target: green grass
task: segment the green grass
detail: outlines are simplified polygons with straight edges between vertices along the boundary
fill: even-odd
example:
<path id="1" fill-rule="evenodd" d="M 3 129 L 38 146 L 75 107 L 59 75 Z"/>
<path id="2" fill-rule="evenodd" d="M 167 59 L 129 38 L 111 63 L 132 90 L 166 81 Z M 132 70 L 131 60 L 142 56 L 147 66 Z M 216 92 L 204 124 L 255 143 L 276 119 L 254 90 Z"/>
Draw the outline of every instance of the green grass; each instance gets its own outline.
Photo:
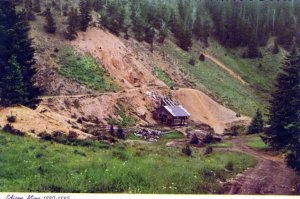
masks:
<path id="1" fill-rule="evenodd" d="M 243 85 L 238 80 L 234 78 L 225 71 L 215 64 L 207 60 L 201 63 L 197 58 L 196 64 L 193 66 L 187 63 L 192 56 L 188 53 L 183 51 L 170 42 L 167 42 L 165 46 L 165 50 L 169 55 L 174 62 L 178 63 L 179 68 L 182 72 L 186 74 L 190 81 L 194 82 L 197 86 L 198 89 L 202 90 L 215 98 L 234 110 L 246 115 L 253 116 L 257 108 L 264 110 L 266 103 L 258 96 L 253 92 L 251 88 Z"/>
<path id="2" fill-rule="evenodd" d="M 90 88 L 102 92 L 111 91 L 115 92 L 119 89 L 118 85 L 110 78 L 108 73 L 102 68 L 92 56 L 86 54 L 82 54 L 76 51 L 69 49 L 61 49 L 59 56 L 59 60 L 60 66 L 59 71 L 61 74 L 89 87 Z"/>
<path id="3" fill-rule="evenodd" d="M 178 139 L 182 139 L 186 137 L 180 132 L 176 131 L 171 131 L 166 133 L 165 133 L 160 136 L 160 140 L 169 140 Z"/>
<path id="4" fill-rule="evenodd" d="M 208 146 L 212 146 L 214 148 L 228 148 L 232 147 L 232 143 L 229 141 L 223 141 L 219 143 L 208 144 L 210 145 Z"/>
<path id="5" fill-rule="evenodd" d="M 247 59 L 240 57 L 246 49 L 244 48 L 226 49 L 214 41 L 210 41 L 210 47 L 214 53 L 214 56 L 217 58 L 242 77 L 246 81 L 251 84 L 260 96 L 267 97 L 269 92 L 272 90 L 273 86 L 274 79 L 276 78 L 285 56 L 285 51 L 281 49 L 279 53 L 275 55 L 271 52 L 263 48 L 259 48 L 263 55 L 263 58 L 251 59 Z"/>
<path id="6" fill-rule="evenodd" d="M 249 137 L 248 136 L 247 145 L 248 146 L 255 149 L 264 150 L 269 148 L 269 146 L 265 143 L 263 141 L 258 135 L 254 135 Z"/>
<path id="7" fill-rule="evenodd" d="M 159 79 L 163 81 L 168 87 L 170 87 L 174 86 L 174 84 L 172 80 L 168 74 L 161 69 L 155 65 L 153 63 L 152 68 L 153 74 Z"/>
<path id="8" fill-rule="evenodd" d="M 0 173 L 0 192 L 106 192 L 131 193 L 219 193 L 222 187 L 216 181 L 228 179 L 247 168 L 256 164 L 255 158 L 244 154 L 231 152 L 214 152 L 207 156 L 203 155 L 203 151 L 198 149 L 193 149 L 192 157 L 187 157 L 182 154 L 181 148 L 169 147 L 157 142 L 152 144 L 130 143 L 118 143 L 109 149 L 101 149 L 97 147 L 93 147 L 71 146 L 48 142 L 29 137 L 22 137 L 0 132 L 0 164 L 1 168 Z M 224 169 L 230 162 L 233 164 L 233 170 Z"/>

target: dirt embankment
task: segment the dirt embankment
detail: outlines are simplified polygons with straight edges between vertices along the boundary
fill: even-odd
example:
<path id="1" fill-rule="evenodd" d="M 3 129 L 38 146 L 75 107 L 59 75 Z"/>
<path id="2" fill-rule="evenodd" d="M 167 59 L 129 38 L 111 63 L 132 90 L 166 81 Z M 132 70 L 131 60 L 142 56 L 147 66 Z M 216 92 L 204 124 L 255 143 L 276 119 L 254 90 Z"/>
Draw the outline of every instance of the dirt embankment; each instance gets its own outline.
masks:
<path id="1" fill-rule="evenodd" d="M 215 132 L 219 134 L 222 134 L 225 128 L 230 124 L 236 122 L 244 123 L 246 125 L 250 123 L 250 118 L 244 116 L 240 117 L 236 117 L 236 113 L 233 111 L 219 104 L 202 92 L 194 89 L 182 88 L 175 91 L 175 95 L 177 100 L 189 111 L 191 115 L 191 119 L 196 122 L 202 122 L 207 124 L 214 128 Z"/>
<path id="2" fill-rule="evenodd" d="M 124 43 L 121 39 L 110 33 L 101 29 L 97 28 L 92 28 L 84 33 L 80 32 L 78 38 L 74 41 L 70 42 L 74 47 L 83 51 L 89 53 L 99 60 L 117 83 L 121 86 L 126 89 L 131 88 L 136 86 L 147 85 L 166 85 L 154 76 L 151 71 L 146 68 L 139 57 L 128 47 Z"/>
<path id="3" fill-rule="evenodd" d="M 258 161 L 257 165 L 253 168 L 247 170 L 241 174 L 237 175 L 235 178 L 229 181 L 225 184 L 225 194 L 273 194 L 288 195 L 294 193 L 295 186 L 297 182 L 300 183 L 299 179 L 293 170 L 287 167 L 284 161 L 283 157 L 273 156 L 265 152 L 258 151 L 250 148 L 246 146 L 246 137 L 239 137 L 233 141 L 233 148 L 228 150 L 232 151 L 236 151 L 245 153 L 255 157 Z"/>

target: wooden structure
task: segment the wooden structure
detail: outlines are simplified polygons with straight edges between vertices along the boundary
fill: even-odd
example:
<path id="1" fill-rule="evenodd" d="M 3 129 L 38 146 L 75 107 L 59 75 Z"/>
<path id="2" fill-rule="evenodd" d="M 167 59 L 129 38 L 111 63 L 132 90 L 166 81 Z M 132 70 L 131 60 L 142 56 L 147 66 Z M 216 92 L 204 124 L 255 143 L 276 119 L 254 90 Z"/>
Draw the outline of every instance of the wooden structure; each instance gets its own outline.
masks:
<path id="1" fill-rule="evenodd" d="M 162 124 L 166 124 L 170 126 L 178 126 L 187 125 L 187 122 L 190 116 L 190 113 L 181 105 L 179 105 L 174 101 L 170 98 L 162 98 L 161 101 L 160 105 L 157 107 L 153 114 L 154 119 L 162 123 Z"/>

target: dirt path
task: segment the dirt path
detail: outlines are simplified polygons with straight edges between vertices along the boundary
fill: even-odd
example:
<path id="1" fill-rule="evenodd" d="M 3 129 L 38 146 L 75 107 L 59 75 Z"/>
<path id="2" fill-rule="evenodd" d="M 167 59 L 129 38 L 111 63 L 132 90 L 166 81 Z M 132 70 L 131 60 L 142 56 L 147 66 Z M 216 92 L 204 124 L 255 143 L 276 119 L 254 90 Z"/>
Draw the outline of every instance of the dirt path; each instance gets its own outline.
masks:
<path id="1" fill-rule="evenodd" d="M 233 148 L 229 150 L 242 152 L 253 156 L 257 159 L 258 163 L 255 167 L 247 170 L 244 173 L 240 174 L 234 179 L 230 181 L 225 184 L 225 194 L 274 194 L 287 195 L 292 194 L 293 190 L 296 180 L 296 175 L 294 171 L 286 166 L 282 158 L 277 156 L 272 156 L 264 152 L 259 152 L 250 148 L 246 146 L 246 137 L 241 137 L 233 140 Z"/>
<path id="2" fill-rule="evenodd" d="M 223 69 L 227 72 L 232 76 L 238 80 L 243 84 L 247 84 L 240 76 L 224 64 L 214 57 L 208 54 L 202 52 L 205 56 L 205 57 L 209 59 Z"/>

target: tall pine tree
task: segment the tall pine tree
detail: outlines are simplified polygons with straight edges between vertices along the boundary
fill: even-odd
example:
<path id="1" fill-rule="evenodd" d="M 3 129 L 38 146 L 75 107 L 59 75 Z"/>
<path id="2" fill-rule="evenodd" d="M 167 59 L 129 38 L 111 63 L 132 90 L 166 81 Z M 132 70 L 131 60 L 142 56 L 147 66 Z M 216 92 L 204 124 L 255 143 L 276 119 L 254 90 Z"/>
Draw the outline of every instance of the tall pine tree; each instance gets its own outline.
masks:
<path id="1" fill-rule="evenodd" d="M 89 23 L 91 20 L 91 8 L 89 0 L 81 0 L 79 5 L 80 13 L 80 30 L 85 32 L 87 30 Z"/>
<path id="2" fill-rule="evenodd" d="M 72 7 L 68 15 L 68 24 L 66 34 L 66 38 L 70 40 L 74 40 L 77 36 L 77 31 L 76 33 L 78 21 L 77 9 L 76 9 Z"/>
<path id="3" fill-rule="evenodd" d="M 300 172 L 300 130 L 300 53 L 299 49 L 295 50 L 287 57 L 281 72 L 278 76 L 276 80 L 275 86 L 275 90 L 272 96 L 270 111 L 270 116 L 269 121 L 270 127 L 266 133 L 266 139 L 269 144 L 276 150 L 280 150 L 284 149 L 289 151 L 288 160 L 289 165 L 296 168 L 297 171 Z"/>
<path id="4" fill-rule="evenodd" d="M 257 133 L 261 133 L 263 130 L 263 122 L 262 115 L 259 109 L 257 109 L 256 114 L 252 120 L 250 125 L 248 129 L 248 133 L 253 134 Z"/>
<path id="5" fill-rule="evenodd" d="M 33 107 L 38 102 L 37 98 L 41 93 L 40 89 L 35 86 L 32 81 L 36 71 L 33 65 L 35 64 L 34 55 L 34 50 L 31 45 L 31 40 L 28 35 L 29 30 L 29 26 L 26 19 L 26 15 L 24 12 L 20 13 L 16 13 L 14 4 L 8 0 L 0 1 L 0 72 L 0 82 L 4 82 L 10 74 L 15 73 L 17 74 L 19 72 L 5 72 L 8 65 L 17 69 L 20 67 L 22 77 L 24 92 L 25 96 L 22 97 L 21 104 L 26 105 Z M 1 90 L 4 87 L 0 86 L 0 105 L 4 105 L 2 102 L 5 101 L 6 103 L 5 105 L 11 105 L 15 103 L 8 101 Z"/>
<path id="6" fill-rule="evenodd" d="M 46 32 L 52 34 L 54 34 L 55 33 L 57 28 L 56 25 L 56 24 L 51 11 L 49 7 L 48 7 L 45 14 L 46 15 L 45 20 L 46 18 L 46 23 L 44 27 Z"/>

